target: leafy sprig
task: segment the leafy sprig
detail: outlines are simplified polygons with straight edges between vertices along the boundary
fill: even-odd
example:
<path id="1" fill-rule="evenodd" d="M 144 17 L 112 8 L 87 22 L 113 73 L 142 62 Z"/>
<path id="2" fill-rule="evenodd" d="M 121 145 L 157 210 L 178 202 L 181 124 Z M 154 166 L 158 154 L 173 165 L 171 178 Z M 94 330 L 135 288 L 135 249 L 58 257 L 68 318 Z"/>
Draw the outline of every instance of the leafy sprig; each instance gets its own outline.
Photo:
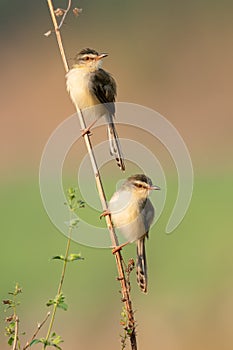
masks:
<path id="1" fill-rule="evenodd" d="M 48 347 L 54 347 L 59 350 L 63 349 L 60 346 L 63 341 L 60 335 L 53 331 L 53 327 L 55 319 L 56 312 L 58 308 L 67 311 L 68 307 L 67 303 L 65 301 L 65 297 L 62 292 L 67 264 L 68 263 L 76 261 L 84 260 L 80 253 L 69 253 L 71 241 L 72 232 L 78 225 L 79 220 L 77 214 L 78 210 L 85 207 L 85 203 L 77 197 L 77 189 L 72 187 L 67 190 L 67 202 L 64 204 L 68 205 L 70 216 L 68 225 L 69 229 L 66 250 L 65 254 L 56 255 L 52 257 L 52 260 L 59 260 L 63 262 L 63 266 L 56 296 L 52 298 L 46 303 L 47 307 L 52 307 L 52 312 L 48 312 L 42 323 L 38 323 L 36 330 L 31 338 L 24 347 L 21 347 L 19 337 L 19 317 L 17 313 L 17 309 L 20 304 L 18 297 L 22 290 L 18 283 L 15 286 L 14 290 L 8 293 L 11 297 L 2 301 L 5 307 L 5 312 L 8 312 L 8 316 L 5 319 L 6 326 L 5 329 L 5 333 L 8 338 L 8 344 L 12 346 L 12 350 L 25 350 L 30 347 L 37 344 L 42 344 L 44 350 Z M 50 324 L 49 324 L 46 337 L 37 338 L 39 331 L 49 318 L 51 314 Z"/>

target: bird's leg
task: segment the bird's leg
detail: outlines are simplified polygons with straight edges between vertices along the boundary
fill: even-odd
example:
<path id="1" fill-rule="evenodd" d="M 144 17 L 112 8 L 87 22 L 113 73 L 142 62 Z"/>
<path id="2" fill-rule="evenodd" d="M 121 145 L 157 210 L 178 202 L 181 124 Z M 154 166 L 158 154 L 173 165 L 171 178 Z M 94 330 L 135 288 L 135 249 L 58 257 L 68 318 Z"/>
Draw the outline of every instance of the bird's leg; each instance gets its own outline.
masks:
<path id="1" fill-rule="evenodd" d="M 128 241 L 120 245 L 113 248 L 112 250 L 112 254 L 116 254 L 116 252 L 117 252 L 123 248 L 125 246 L 131 242 Z"/>
<path id="2" fill-rule="evenodd" d="M 90 129 L 91 131 L 91 129 L 95 124 L 98 120 L 98 118 L 94 120 L 89 126 L 84 129 L 82 129 L 82 136 L 86 136 L 84 135 L 89 134 L 90 137 L 91 133 Z"/>

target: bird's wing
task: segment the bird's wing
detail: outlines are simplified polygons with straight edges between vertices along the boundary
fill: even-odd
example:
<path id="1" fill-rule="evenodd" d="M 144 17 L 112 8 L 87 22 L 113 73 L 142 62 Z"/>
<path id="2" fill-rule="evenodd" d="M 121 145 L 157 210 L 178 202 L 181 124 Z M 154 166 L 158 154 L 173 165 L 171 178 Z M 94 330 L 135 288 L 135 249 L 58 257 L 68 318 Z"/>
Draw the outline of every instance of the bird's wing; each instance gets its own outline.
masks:
<path id="1" fill-rule="evenodd" d="M 98 69 L 98 70 L 92 73 L 90 83 L 90 89 L 92 92 L 100 102 L 101 103 L 106 104 L 106 107 L 112 116 L 115 112 L 115 105 L 114 105 L 116 94 L 116 83 L 113 77 L 103 69 Z"/>
<path id="2" fill-rule="evenodd" d="M 145 206 L 142 212 L 143 220 L 145 228 L 145 232 L 147 233 L 147 237 L 148 237 L 148 233 L 151 225 L 153 221 L 155 212 L 154 208 L 150 200 L 147 198 Z"/>

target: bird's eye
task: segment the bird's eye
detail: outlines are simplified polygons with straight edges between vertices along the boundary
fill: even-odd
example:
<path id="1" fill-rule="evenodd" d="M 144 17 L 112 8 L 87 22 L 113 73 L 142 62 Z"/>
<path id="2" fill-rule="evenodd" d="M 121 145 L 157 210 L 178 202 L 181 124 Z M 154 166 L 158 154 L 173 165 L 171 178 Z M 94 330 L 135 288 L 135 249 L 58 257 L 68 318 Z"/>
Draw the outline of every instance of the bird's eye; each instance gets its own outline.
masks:
<path id="1" fill-rule="evenodd" d="M 144 186 L 142 184 L 138 184 L 137 182 L 136 187 L 141 188 Z"/>
<path id="2" fill-rule="evenodd" d="M 91 58 L 87 56 L 83 58 L 86 62 L 87 61 Z"/>

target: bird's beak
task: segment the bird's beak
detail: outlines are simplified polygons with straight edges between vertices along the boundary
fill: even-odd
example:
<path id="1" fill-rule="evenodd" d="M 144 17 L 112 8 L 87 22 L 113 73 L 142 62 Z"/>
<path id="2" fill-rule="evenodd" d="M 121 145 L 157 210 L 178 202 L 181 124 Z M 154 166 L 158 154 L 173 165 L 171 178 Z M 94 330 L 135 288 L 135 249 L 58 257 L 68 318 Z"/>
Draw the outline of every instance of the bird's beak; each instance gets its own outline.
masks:
<path id="1" fill-rule="evenodd" d="M 96 60 L 100 60 L 108 56 L 108 54 L 107 53 L 103 53 L 99 55 L 96 57 Z"/>
<path id="2" fill-rule="evenodd" d="M 162 189 L 158 186 L 153 185 L 149 187 L 149 190 L 160 190 Z"/>

